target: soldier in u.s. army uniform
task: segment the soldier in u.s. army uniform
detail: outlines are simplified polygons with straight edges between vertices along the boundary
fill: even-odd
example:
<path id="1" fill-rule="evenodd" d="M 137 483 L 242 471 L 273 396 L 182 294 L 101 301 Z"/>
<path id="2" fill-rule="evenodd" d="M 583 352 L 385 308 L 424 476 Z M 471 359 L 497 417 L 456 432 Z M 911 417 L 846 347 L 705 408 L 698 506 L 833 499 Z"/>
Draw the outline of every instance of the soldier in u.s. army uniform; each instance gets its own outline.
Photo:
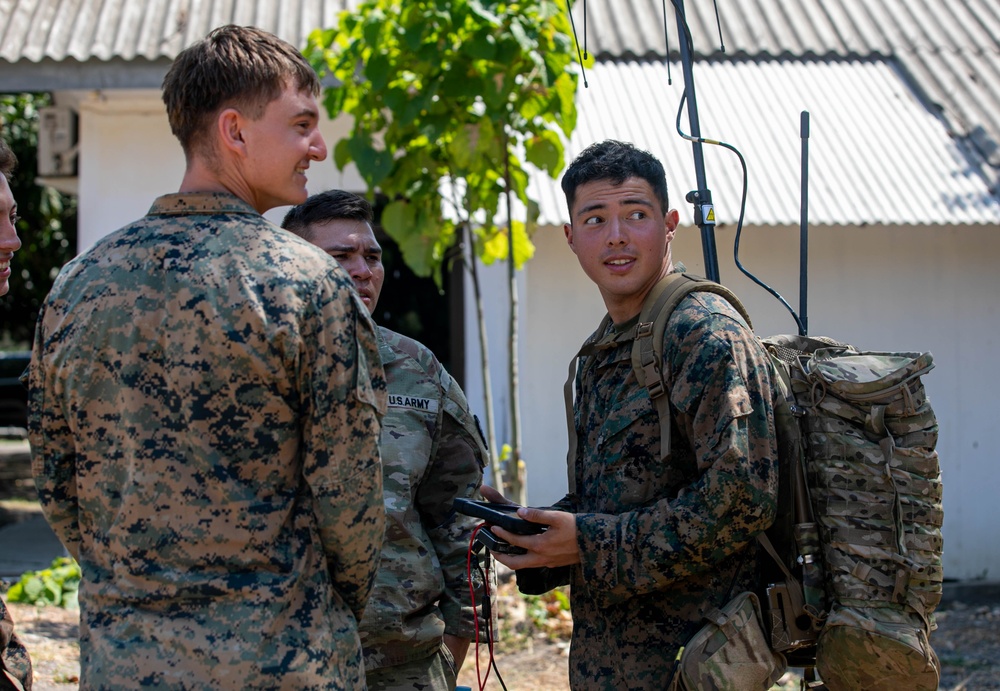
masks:
<path id="1" fill-rule="evenodd" d="M 598 285 L 611 319 L 607 332 L 592 334 L 580 360 L 575 393 L 574 422 L 579 443 L 570 470 L 577 491 L 556 504 L 562 511 L 518 510 L 521 517 L 552 525 L 543 535 L 524 537 L 496 528 L 496 534 L 530 551 L 522 556 L 494 555 L 518 572 L 519 586 L 538 591 L 570 581 L 574 625 L 570 664 L 573 689 L 668 689 L 679 649 L 700 628 L 702 615 L 753 584 L 756 552 L 753 538 L 773 522 L 778 491 L 770 362 L 743 319 L 724 299 L 709 293 L 691 292 L 677 307 L 665 326 L 663 365 L 666 376 L 672 431 L 671 452 L 661 459 L 658 414 L 645 388 L 638 384 L 631 361 L 632 335 L 645 297 L 661 278 L 675 270 L 669 249 L 678 221 L 677 210 L 669 210 L 663 166 L 651 155 L 622 142 L 606 141 L 584 149 L 562 178 L 572 221 L 565 226 L 566 238 L 587 276 Z M 493 501 L 505 501 L 494 489 L 483 487 L 483 494 Z"/>
<path id="2" fill-rule="evenodd" d="M 476 616 L 474 607 L 484 595 L 481 581 L 476 579 L 477 603 L 470 596 L 466 560 L 471 533 L 478 521 L 452 511 L 455 497 L 477 498 L 487 456 L 483 440 L 460 387 L 423 344 L 379 325 L 379 343 L 389 394 L 380 443 L 383 463 L 387 529 L 376 586 L 361 626 L 368 689 L 392 691 L 407 689 L 442 690 L 455 688 L 455 678 L 475 634 Z M 316 195 L 289 211 L 281 225 L 327 251 L 350 275 L 369 311 L 375 309 L 384 279 L 381 250 L 372 230 L 372 210 L 366 199 L 336 189 Z"/>
<path id="3" fill-rule="evenodd" d="M 263 219 L 263 211 L 307 199 L 305 169 L 327 155 L 318 127 L 318 78 L 294 47 L 256 28 L 227 26 L 180 53 L 165 77 L 163 95 L 172 129 L 182 144 L 188 164 L 178 193 L 157 198 L 146 217 L 104 238 L 62 270 L 44 304 L 36 330 L 29 379 L 29 425 L 33 474 L 46 518 L 81 567 L 80 688 L 241 689 L 358 689 L 364 684 L 358 624 L 372 587 L 385 527 L 378 439 L 386 394 L 373 323 L 343 271 L 326 254 Z"/>

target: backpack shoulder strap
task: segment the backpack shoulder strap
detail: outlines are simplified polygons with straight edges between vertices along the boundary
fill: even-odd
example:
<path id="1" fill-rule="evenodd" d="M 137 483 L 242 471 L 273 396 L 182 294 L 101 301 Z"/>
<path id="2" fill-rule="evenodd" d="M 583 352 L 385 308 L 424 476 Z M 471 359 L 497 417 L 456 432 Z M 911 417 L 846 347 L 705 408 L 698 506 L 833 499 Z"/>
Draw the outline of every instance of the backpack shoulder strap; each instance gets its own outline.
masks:
<path id="1" fill-rule="evenodd" d="M 750 318 L 738 297 L 729 288 L 705 278 L 680 272 L 669 274 L 659 281 L 645 298 L 639 317 L 632 349 L 632 366 L 639 384 L 645 387 L 657 411 L 660 429 L 661 460 L 670 454 L 671 446 L 671 431 L 669 405 L 669 398 L 666 394 L 666 374 L 663 370 L 663 343 L 666 324 L 673 311 L 685 296 L 694 291 L 710 292 L 721 296 L 735 308 L 752 328 Z"/>
<path id="2" fill-rule="evenodd" d="M 567 379 L 564 385 L 564 402 L 568 434 L 567 471 L 568 469 L 568 491 L 570 495 L 574 495 L 576 491 L 576 481 L 575 474 L 576 458 L 578 445 L 573 404 L 573 393 L 577 370 L 577 363 L 580 357 L 593 351 L 594 339 L 599 339 L 607 331 L 611 321 L 610 315 L 606 314 L 598 328 L 593 339 L 588 339 L 577 353 L 570 360 Z"/>

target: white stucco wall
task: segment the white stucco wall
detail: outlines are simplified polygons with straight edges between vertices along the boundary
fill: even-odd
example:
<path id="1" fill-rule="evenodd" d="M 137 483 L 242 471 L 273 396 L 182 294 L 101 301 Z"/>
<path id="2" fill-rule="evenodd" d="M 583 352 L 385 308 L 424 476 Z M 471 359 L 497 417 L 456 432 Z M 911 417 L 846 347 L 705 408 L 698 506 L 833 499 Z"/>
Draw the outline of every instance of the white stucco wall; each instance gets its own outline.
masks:
<path id="1" fill-rule="evenodd" d="M 106 234 L 145 215 L 156 196 L 176 191 L 184 174 L 184 156 L 177 141 L 171 133 L 159 92 L 132 92 L 125 96 L 111 92 L 106 94 L 90 93 L 75 96 L 72 100 L 78 101 L 80 154 L 79 159 L 79 249 L 84 250 Z M 308 175 L 310 193 L 336 188 L 362 191 L 366 188 L 352 165 L 344 172 L 336 170 L 329 155 L 325 161 L 312 163 Z M 332 121 L 324 115 L 320 127 L 329 148 L 347 131 L 342 120 Z M 279 223 L 287 207 L 270 210 L 265 216 Z"/>
<path id="2" fill-rule="evenodd" d="M 997 228 L 814 228 L 811 236 L 810 333 L 837 337 L 868 349 L 932 351 L 938 366 L 925 380 L 941 423 L 940 451 L 945 485 L 945 574 L 951 579 L 1000 578 L 1000 552 L 990 517 L 1000 491 L 992 433 L 1000 424 L 994 393 L 1000 382 L 995 352 L 1000 333 L 995 297 L 1000 296 L 1000 235 Z M 523 454 L 528 464 L 529 502 L 550 503 L 566 492 L 566 434 L 561 391 L 569 359 L 604 312 L 597 289 L 583 276 L 559 229 L 545 228 L 536 235 L 537 255 L 518 279 L 522 303 L 520 360 L 522 392 Z M 80 95 L 80 246 L 83 250 L 103 235 L 143 215 L 157 195 L 176 190 L 183 174 L 183 156 L 169 129 L 157 92 L 120 97 L 90 94 Z M 744 233 L 742 261 L 797 306 L 797 228 L 748 230 Z M 504 267 L 484 270 L 483 282 L 488 310 L 499 443 L 509 440 L 505 362 L 507 305 Z M 742 296 L 761 335 L 794 332 L 794 324 L 781 305 L 737 272 L 731 261 L 732 229 L 717 231 L 722 279 Z M 466 302 L 466 387 L 473 410 L 483 418 L 483 400 L 475 317 L 470 290 Z M 329 160 L 311 167 L 310 192 L 331 188 L 364 189 L 355 171 L 338 172 Z M 688 228 L 675 240 L 675 253 L 693 272 L 703 272 L 698 231 Z M 325 121 L 321 126 L 329 146 L 341 135 L 343 124 Z M 270 211 L 267 217 L 280 221 L 284 208 Z"/>
<path id="3" fill-rule="evenodd" d="M 992 515 L 1000 493 L 995 434 L 1000 425 L 1000 407 L 995 400 L 1000 383 L 1000 364 L 995 356 L 1000 330 L 996 300 L 1000 293 L 1000 233 L 993 227 L 955 229 L 946 227 L 904 228 L 813 228 L 810 234 L 809 333 L 838 338 L 868 350 L 932 351 L 937 367 L 923 380 L 940 422 L 939 452 L 945 491 L 945 576 L 952 579 L 1000 578 L 1000 557 Z M 521 351 L 524 421 L 524 455 L 529 464 L 529 502 L 549 504 L 566 492 L 565 452 L 567 447 L 562 392 L 568 361 L 604 313 L 599 293 L 581 272 L 559 229 L 546 228 L 535 236 L 538 253 L 527 270 Z M 798 228 L 744 230 L 740 260 L 781 293 L 794 308 L 798 306 Z M 757 334 L 795 333 L 795 324 L 777 301 L 738 272 L 732 260 L 732 231 L 717 232 L 721 280 L 740 295 L 754 319 Z M 704 272 L 698 231 L 690 228 L 679 232 L 673 251 L 694 273 Z"/>

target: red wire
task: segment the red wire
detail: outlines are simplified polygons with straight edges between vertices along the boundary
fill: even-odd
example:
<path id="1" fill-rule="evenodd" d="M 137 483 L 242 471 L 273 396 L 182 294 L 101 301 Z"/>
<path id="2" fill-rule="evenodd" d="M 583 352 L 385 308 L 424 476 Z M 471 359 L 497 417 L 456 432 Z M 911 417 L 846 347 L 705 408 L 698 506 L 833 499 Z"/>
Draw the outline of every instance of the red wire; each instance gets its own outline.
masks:
<path id="1" fill-rule="evenodd" d="M 494 664 L 494 654 L 493 643 L 494 637 L 492 629 L 492 611 L 486 622 L 487 643 L 489 654 L 489 662 L 485 677 L 483 677 L 480 669 L 479 654 L 480 633 L 478 617 L 476 613 L 476 597 L 474 583 L 472 576 L 472 564 L 475 556 L 474 547 L 476 535 L 487 523 L 480 523 L 473 531 L 470 538 L 469 548 L 467 554 L 467 576 L 470 594 L 473 607 L 475 634 L 475 651 L 477 678 L 479 685 L 479 691 L 484 691 L 491 670 Z M 489 588 L 489 560 L 487 551 L 484 569 L 484 594 L 489 602 L 490 595 Z"/>

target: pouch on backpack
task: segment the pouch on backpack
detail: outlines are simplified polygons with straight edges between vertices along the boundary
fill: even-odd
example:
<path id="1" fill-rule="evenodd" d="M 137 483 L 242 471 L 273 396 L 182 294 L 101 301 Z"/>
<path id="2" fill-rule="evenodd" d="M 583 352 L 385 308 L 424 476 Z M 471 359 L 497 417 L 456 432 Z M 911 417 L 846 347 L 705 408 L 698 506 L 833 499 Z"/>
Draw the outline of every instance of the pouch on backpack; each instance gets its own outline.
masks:
<path id="1" fill-rule="evenodd" d="M 825 624 L 818 640 L 817 669 L 826 687 L 832 691 L 851 691 L 861 689 L 868 691 L 937 691 L 940 679 L 939 660 L 930 645 L 925 627 L 918 614 L 887 608 L 865 608 L 841 607 L 832 612 Z"/>
<path id="2" fill-rule="evenodd" d="M 781 677 L 787 666 L 784 656 L 770 650 L 764 629 L 761 610 L 757 596 L 751 592 L 744 592 L 734 598 L 721 609 L 713 609 L 704 615 L 707 622 L 692 638 L 682 650 L 678 666 L 679 688 L 685 691 L 766 691 Z"/>

